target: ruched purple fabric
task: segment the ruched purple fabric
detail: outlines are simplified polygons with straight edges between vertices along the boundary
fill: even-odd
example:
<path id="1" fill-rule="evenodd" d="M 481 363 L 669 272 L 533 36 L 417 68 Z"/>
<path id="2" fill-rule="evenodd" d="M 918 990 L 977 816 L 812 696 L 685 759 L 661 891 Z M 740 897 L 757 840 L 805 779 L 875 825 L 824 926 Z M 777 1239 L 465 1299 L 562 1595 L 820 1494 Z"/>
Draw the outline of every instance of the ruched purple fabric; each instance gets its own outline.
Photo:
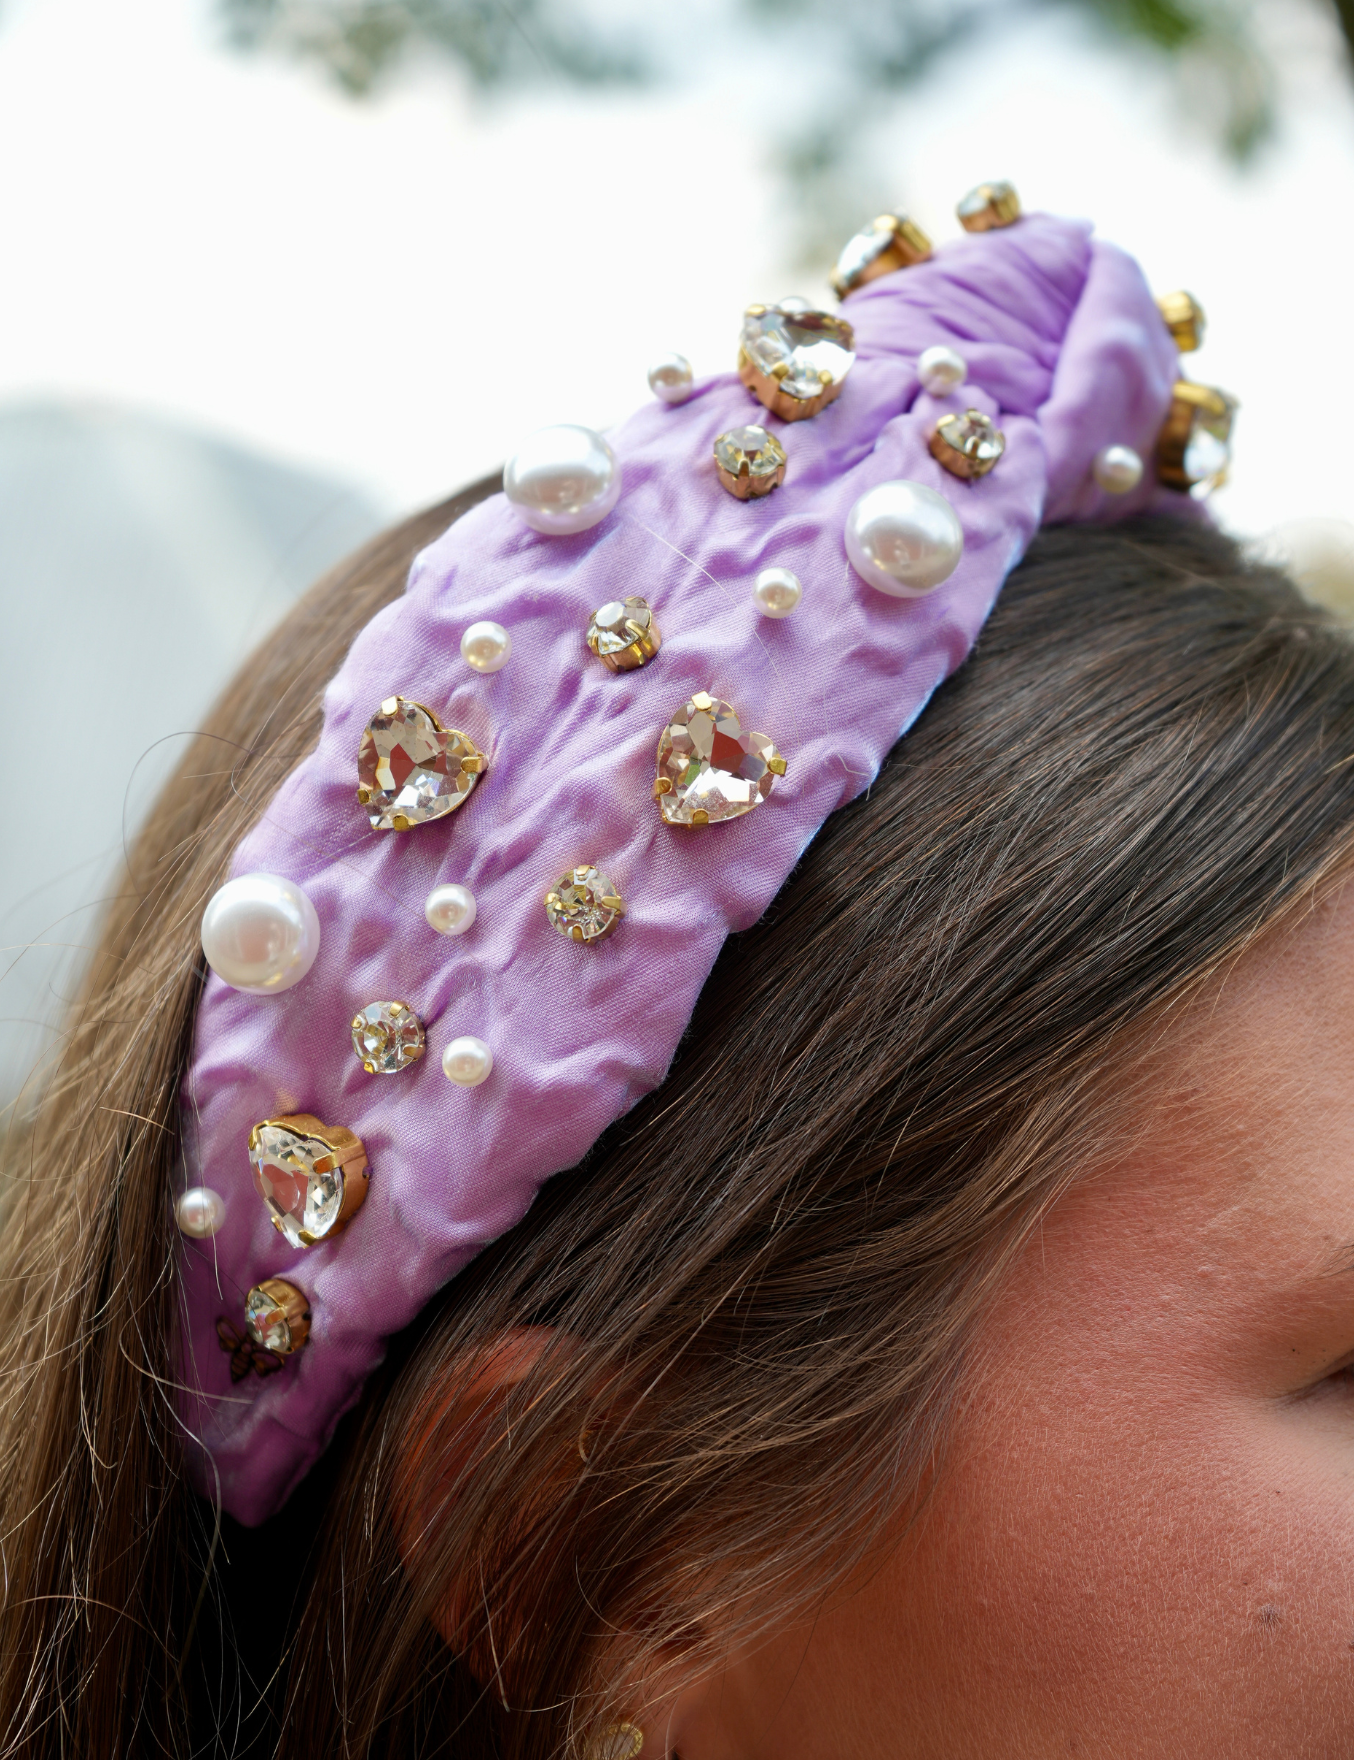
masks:
<path id="1" fill-rule="evenodd" d="M 302 984 L 275 998 L 238 993 L 208 978 L 183 1098 L 188 1177 L 223 1194 L 227 1218 L 215 1240 L 183 1242 L 185 1418 L 197 1484 L 243 1522 L 257 1524 L 281 1505 L 317 1457 L 394 1334 L 484 1245 L 521 1218 L 545 1178 L 579 1160 L 602 1130 L 663 1078 L 724 936 L 759 919 L 828 814 L 863 790 L 939 684 L 967 655 L 1007 574 L 1043 520 L 1102 519 L 1186 501 L 1145 481 L 1131 496 L 1108 497 L 1090 476 L 1097 450 L 1121 442 L 1150 459 L 1177 371 L 1176 352 L 1136 263 L 1078 223 L 1032 215 L 1006 230 L 957 240 L 927 263 L 875 281 L 846 302 L 859 354 L 839 400 L 812 421 L 787 425 L 765 415 L 732 373 L 705 381 L 683 406 L 650 403 L 610 437 L 624 470 L 621 502 L 597 528 L 567 538 L 536 535 L 496 495 L 416 558 L 406 593 L 364 629 L 326 693 L 323 736 L 237 850 L 231 870 L 291 876 L 310 893 L 323 928 L 319 959 Z M 355 795 L 357 743 L 378 703 L 395 692 L 424 702 L 488 753 L 491 767 L 461 811 L 400 836 L 372 831 Z M 657 737 L 673 711 L 699 689 L 722 698 L 785 753 L 789 771 L 755 813 L 698 831 L 665 826 L 651 798 Z M 302 1110 L 358 1132 L 371 1159 L 370 1197 L 341 1239 L 297 1252 L 275 1232 L 254 1189 L 245 1145 L 256 1120 Z M 904 477 L 947 495 L 963 522 L 965 554 L 953 577 L 925 599 L 893 600 L 861 582 L 846 562 L 842 528 L 865 489 Z M 304 1289 L 314 1311 L 309 1343 L 275 1375 L 232 1386 L 215 1319 L 241 1326 L 245 1291 L 271 1275 Z M 629 913 L 614 937 L 590 949 L 567 942 L 548 924 L 541 898 L 562 872 L 592 860 L 619 884 Z M 350 1049 L 349 1020 L 362 1004 L 397 997 L 411 1003 L 428 1028 L 428 1056 L 398 1076 L 367 1076 Z M 582 631 L 596 606 L 638 591 L 650 600 L 663 635 L 662 653 L 642 670 L 614 676 L 586 653 Z M 786 484 L 766 499 L 738 502 L 718 486 L 711 445 L 723 429 L 764 419 L 790 454 Z M 940 414 L 968 406 L 990 413 L 1007 434 L 1007 452 L 991 475 L 968 484 L 930 458 L 926 437 Z M 473 930 L 453 940 L 428 929 L 422 907 L 434 884 L 463 881 L 479 902 Z M 945 341 L 965 355 L 970 383 L 944 401 L 920 392 L 914 363 L 925 348 Z M 484 618 L 508 627 L 514 650 L 505 670 L 480 677 L 459 656 L 462 631 Z M 749 589 L 768 565 L 791 567 L 805 583 L 801 608 L 782 622 L 759 618 Z M 489 1042 L 496 1066 L 484 1086 L 461 1090 L 438 1067 L 442 1047 L 464 1033 Z"/>

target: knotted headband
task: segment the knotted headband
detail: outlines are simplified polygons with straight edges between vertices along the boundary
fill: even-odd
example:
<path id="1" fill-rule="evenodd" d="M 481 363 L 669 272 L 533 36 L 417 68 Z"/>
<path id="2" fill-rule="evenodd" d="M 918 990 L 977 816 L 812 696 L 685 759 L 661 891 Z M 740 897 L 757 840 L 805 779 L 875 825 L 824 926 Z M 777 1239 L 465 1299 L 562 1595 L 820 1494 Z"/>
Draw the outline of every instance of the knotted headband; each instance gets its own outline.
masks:
<path id="1" fill-rule="evenodd" d="M 855 362 L 811 420 L 782 421 L 733 372 L 700 382 L 682 402 L 653 401 L 611 435 L 621 493 L 587 530 L 536 531 L 503 494 L 477 506 L 415 560 L 405 594 L 363 629 L 325 695 L 323 734 L 234 854 L 232 875 L 257 877 L 305 958 L 255 993 L 208 976 L 183 1098 L 189 1194 L 182 1202 L 185 1417 L 196 1481 L 243 1522 L 258 1523 L 280 1506 L 319 1454 L 393 1335 L 483 1247 L 522 1217 L 544 1179 L 578 1161 L 606 1126 L 663 1079 L 724 936 L 758 920 L 827 816 L 870 784 L 886 754 L 970 649 L 1009 571 L 1042 521 L 1104 519 L 1188 501 L 1147 472 L 1127 494 L 1106 491 L 1105 448 L 1129 448 L 1149 461 L 1178 400 L 1176 344 L 1134 261 L 1080 224 L 1037 214 L 954 242 L 929 259 L 849 283 Z M 869 583 L 847 558 L 845 528 L 866 491 L 897 482 L 933 491 L 957 513 L 963 555 L 935 591 L 899 598 Z M 781 486 L 746 499 L 715 462 L 717 438 L 755 422 L 788 457 Z M 932 453 L 942 417 L 985 415 L 1006 440 L 994 469 L 965 478 Z M 923 389 L 917 361 L 939 346 L 961 354 L 963 381 L 948 396 Z M 619 648 L 628 671 L 605 666 L 584 640 L 591 618 L 595 646 Z M 754 599 L 753 582 L 768 568 L 798 576 L 802 602 L 779 575 Z M 762 374 L 775 398 L 792 395 L 794 371 Z M 687 391 L 674 367 L 657 389 Z"/>

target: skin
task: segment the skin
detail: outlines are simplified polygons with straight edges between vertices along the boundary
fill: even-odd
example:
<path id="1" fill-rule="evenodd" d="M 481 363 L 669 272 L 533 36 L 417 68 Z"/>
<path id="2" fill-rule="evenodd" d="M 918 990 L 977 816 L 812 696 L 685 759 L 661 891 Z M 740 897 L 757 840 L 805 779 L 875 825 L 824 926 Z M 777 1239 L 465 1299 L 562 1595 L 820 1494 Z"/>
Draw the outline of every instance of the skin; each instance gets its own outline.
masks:
<path id="1" fill-rule="evenodd" d="M 1151 1111 L 1130 1155 L 1074 1184 L 1031 1238 L 991 1308 L 951 1456 L 924 1514 L 857 1591 L 667 1702 L 635 1708 L 652 1756 L 663 1746 L 682 1760 L 1008 1760 L 1079 1754 L 1101 1760 L 1348 1760 L 1354 1753 L 1354 885 L 1247 954 L 1213 993 L 1195 1004 L 1155 1061 Z"/>

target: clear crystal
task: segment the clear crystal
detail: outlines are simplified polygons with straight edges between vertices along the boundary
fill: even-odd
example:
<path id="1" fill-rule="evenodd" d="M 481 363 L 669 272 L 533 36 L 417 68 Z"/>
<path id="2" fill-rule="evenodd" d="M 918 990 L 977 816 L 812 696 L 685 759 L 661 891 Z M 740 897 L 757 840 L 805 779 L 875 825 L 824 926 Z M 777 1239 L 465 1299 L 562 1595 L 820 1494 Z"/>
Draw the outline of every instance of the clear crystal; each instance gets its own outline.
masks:
<path id="1" fill-rule="evenodd" d="M 352 1025 L 352 1047 L 368 1073 L 394 1073 L 417 1061 L 423 1056 L 425 1045 L 424 1029 L 417 1016 L 406 1002 L 398 1001 L 378 1001 L 368 1005 L 355 1016 Z"/>
<path id="2" fill-rule="evenodd" d="M 563 875 L 545 899 L 545 906 L 549 920 L 560 933 L 574 940 L 586 942 L 598 940 L 610 932 L 624 915 L 624 909 L 618 891 L 609 878 L 592 865 L 580 865 Z"/>
<path id="3" fill-rule="evenodd" d="M 992 469 L 1005 450 L 1005 437 L 985 413 L 971 409 L 962 413 L 943 417 L 937 425 L 936 433 L 938 437 L 964 456 L 970 466 L 972 475 L 981 475 Z"/>
<path id="4" fill-rule="evenodd" d="M 589 646 L 598 657 L 617 653 L 629 647 L 649 630 L 652 622 L 652 612 L 647 600 L 640 596 L 631 596 L 622 601 L 611 601 L 599 608 L 589 621 L 586 637 Z"/>
<path id="5" fill-rule="evenodd" d="M 250 1137 L 249 1152 L 256 1188 L 264 1199 L 276 1228 L 293 1247 L 311 1246 L 325 1237 L 338 1217 L 344 1197 L 344 1173 L 332 1146 L 320 1138 L 302 1134 L 276 1122 L 265 1122 L 254 1127 Z"/>
<path id="6" fill-rule="evenodd" d="M 732 706 L 701 691 L 688 700 L 664 729 L 658 747 L 655 791 L 664 820 L 675 825 L 714 822 L 735 818 L 756 808 L 769 792 L 777 774 L 784 774 L 784 761 L 767 735 L 744 732 Z"/>
<path id="7" fill-rule="evenodd" d="M 745 467 L 750 476 L 757 479 L 771 476 L 786 465 L 788 455 L 779 440 L 759 425 L 747 425 L 719 434 L 713 446 L 717 463 L 732 476 L 738 477 Z"/>
<path id="8" fill-rule="evenodd" d="M 892 243 L 895 235 L 891 227 L 886 227 L 877 220 L 868 227 L 850 238 L 839 255 L 832 277 L 833 286 L 841 292 L 849 291 L 866 268 L 878 258 Z"/>
<path id="9" fill-rule="evenodd" d="M 364 730 L 358 754 L 359 799 L 367 809 L 373 829 L 404 830 L 440 817 L 458 808 L 473 790 L 484 760 L 470 739 L 455 729 L 442 729 L 432 714 L 419 703 L 396 696 L 385 701 Z"/>
<path id="10" fill-rule="evenodd" d="M 1183 468 L 1192 485 L 1214 487 L 1226 473 L 1230 463 L 1230 444 L 1203 425 L 1195 425 L 1184 454 Z"/>
<path id="11" fill-rule="evenodd" d="M 1014 186 L 1009 181 L 999 180 L 978 185 L 967 193 L 956 207 L 957 216 L 966 230 L 978 231 L 1004 227 L 1020 217 L 1020 202 Z"/>
<path id="12" fill-rule="evenodd" d="M 248 1330 L 256 1344 L 279 1355 L 288 1355 L 292 1349 L 291 1330 L 283 1307 L 269 1291 L 257 1285 L 249 1291 L 245 1303 L 245 1317 Z"/>
<path id="13" fill-rule="evenodd" d="M 854 362 L 854 338 L 850 323 L 829 313 L 811 309 L 788 311 L 782 306 L 751 308 L 745 316 L 741 337 L 742 348 L 752 363 L 763 374 L 776 380 L 780 389 L 803 401 L 818 396 L 828 385 L 840 385 Z"/>

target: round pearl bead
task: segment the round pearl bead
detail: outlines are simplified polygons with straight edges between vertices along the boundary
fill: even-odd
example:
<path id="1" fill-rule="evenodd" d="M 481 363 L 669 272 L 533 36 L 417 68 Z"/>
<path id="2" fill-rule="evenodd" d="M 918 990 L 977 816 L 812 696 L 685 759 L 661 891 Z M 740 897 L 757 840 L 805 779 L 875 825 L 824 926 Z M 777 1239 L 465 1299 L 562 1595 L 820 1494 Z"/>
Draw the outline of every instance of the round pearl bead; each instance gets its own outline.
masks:
<path id="1" fill-rule="evenodd" d="M 1136 451 L 1124 445 L 1109 445 L 1096 455 L 1092 468 L 1095 480 L 1101 488 L 1112 494 L 1127 494 L 1137 487 L 1142 478 L 1144 467 L 1142 459 Z"/>
<path id="2" fill-rule="evenodd" d="M 510 633 L 500 624 L 490 621 L 480 621 L 468 626 L 461 639 L 460 650 L 463 658 L 473 669 L 482 674 L 494 673 L 502 668 L 510 658 L 512 645 Z"/>
<path id="3" fill-rule="evenodd" d="M 175 1215 L 178 1227 L 184 1235 L 197 1239 L 214 1237 L 225 1220 L 225 1204 L 219 1193 L 208 1187 L 194 1187 L 181 1194 L 175 1203 Z"/>
<path id="4" fill-rule="evenodd" d="M 438 885 L 428 896 L 425 905 L 425 917 L 431 928 L 443 935 L 457 936 L 466 932 L 475 921 L 477 910 L 475 898 L 466 886 L 455 883 Z"/>
<path id="5" fill-rule="evenodd" d="M 662 356 L 650 369 L 647 374 L 649 387 L 656 397 L 667 404 L 680 404 L 691 396 L 694 386 L 694 375 L 690 362 L 678 352 Z"/>
<path id="6" fill-rule="evenodd" d="M 764 616 L 776 619 L 787 617 L 795 611 L 802 599 L 802 584 L 797 575 L 787 568 L 769 567 L 759 572 L 754 583 L 753 597 L 759 611 Z"/>
<path id="7" fill-rule="evenodd" d="M 462 1036 L 450 1041 L 442 1055 L 442 1069 L 448 1079 L 463 1087 L 478 1086 L 487 1079 L 493 1068 L 493 1054 L 485 1042 L 473 1036 Z"/>
<path id="8" fill-rule="evenodd" d="M 936 345 L 927 349 L 919 356 L 917 364 L 918 375 L 923 389 L 934 396 L 947 396 L 964 383 L 968 375 L 967 362 L 957 351 L 945 345 Z"/>
<path id="9" fill-rule="evenodd" d="M 249 993 L 268 994 L 284 991 L 299 983 L 311 969 L 320 948 L 319 918 L 307 894 L 294 882 L 274 875 L 257 873 L 231 879 L 212 896 L 202 918 L 201 943 L 208 965 L 229 986 Z"/>
<path id="10" fill-rule="evenodd" d="M 850 562 L 863 579 L 885 593 L 900 597 L 917 597 L 939 586 L 955 571 L 963 552 L 963 531 L 953 508 L 945 497 L 923 485 L 903 479 L 879 484 L 858 499 L 847 518 L 844 540 Z"/>
<path id="11" fill-rule="evenodd" d="M 580 426 L 566 424 L 539 429 L 524 440 L 504 469 L 504 488 L 507 498 L 521 518 L 535 530 L 552 535 L 577 533 L 598 524 L 615 506 L 621 490 L 621 471 L 614 453 L 603 435 Z"/>

